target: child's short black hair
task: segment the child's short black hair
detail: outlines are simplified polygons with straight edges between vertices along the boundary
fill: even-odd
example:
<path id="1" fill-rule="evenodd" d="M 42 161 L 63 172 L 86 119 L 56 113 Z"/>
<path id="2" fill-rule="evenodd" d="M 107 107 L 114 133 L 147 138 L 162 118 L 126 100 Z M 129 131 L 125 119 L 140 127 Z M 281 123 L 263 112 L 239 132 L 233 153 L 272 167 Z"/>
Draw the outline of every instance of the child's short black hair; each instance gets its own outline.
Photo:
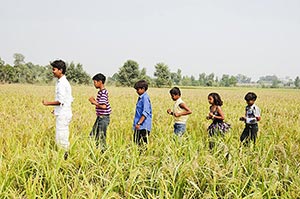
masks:
<path id="1" fill-rule="evenodd" d="M 99 73 L 95 75 L 92 79 L 92 80 L 101 81 L 102 81 L 103 85 L 105 83 L 106 79 L 106 77 L 101 73 Z"/>
<path id="2" fill-rule="evenodd" d="M 217 93 L 213 93 L 215 92 L 211 93 L 207 96 L 209 97 L 209 96 L 213 98 L 214 100 L 214 104 L 218 106 L 222 106 L 223 104 L 223 102 L 220 95 Z"/>
<path id="3" fill-rule="evenodd" d="M 62 74 L 65 74 L 66 70 L 66 65 L 64 61 L 60 60 L 56 60 L 52 62 L 50 62 L 50 65 L 54 68 L 58 68 L 56 69 L 62 70 Z"/>
<path id="4" fill-rule="evenodd" d="M 178 87 L 174 87 L 169 91 L 171 95 L 177 95 L 181 96 L 181 92 L 179 88 Z"/>
<path id="5" fill-rule="evenodd" d="M 244 99 L 247 101 L 251 101 L 250 100 L 256 101 L 257 97 L 257 95 L 253 92 L 249 92 L 245 95 Z"/>
<path id="6" fill-rule="evenodd" d="M 137 89 L 141 89 L 144 88 L 146 92 L 148 88 L 148 83 L 144 80 L 139 80 L 139 81 L 135 83 L 134 87 L 137 91 Z"/>

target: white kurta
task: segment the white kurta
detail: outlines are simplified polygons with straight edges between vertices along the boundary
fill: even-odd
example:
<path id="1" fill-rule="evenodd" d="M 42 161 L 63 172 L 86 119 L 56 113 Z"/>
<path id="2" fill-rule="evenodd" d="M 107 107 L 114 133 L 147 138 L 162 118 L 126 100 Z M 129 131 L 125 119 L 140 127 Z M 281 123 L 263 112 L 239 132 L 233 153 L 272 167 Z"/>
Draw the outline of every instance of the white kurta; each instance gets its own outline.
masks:
<path id="1" fill-rule="evenodd" d="M 56 116 L 56 137 L 55 139 L 57 144 L 66 150 L 68 150 L 70 144 L 69 141 L 69 125 L 72 118 L 72 113 L 71 106 L 73 99 L 72 94 L 71 87 L 64 74 L 60 79 L 57 80 L 56 87 L 56 91 L 55 100 L 60 102 L 61 104 L 60 105 L 55 107 L 54 113 Z"/>

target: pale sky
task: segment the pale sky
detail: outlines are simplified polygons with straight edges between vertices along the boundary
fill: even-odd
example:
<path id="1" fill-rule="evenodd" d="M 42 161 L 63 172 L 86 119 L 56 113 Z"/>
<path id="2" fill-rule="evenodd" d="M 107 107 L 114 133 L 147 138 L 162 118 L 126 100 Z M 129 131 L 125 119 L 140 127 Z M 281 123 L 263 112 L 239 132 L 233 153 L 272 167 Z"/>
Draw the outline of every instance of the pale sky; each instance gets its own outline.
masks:
<path id="1" fill-rule="evenodd" d="M 129 59 L 138 61 L 140 68 L 146 67 L 148 75 L 153 77 L 154 65 L 161 62 L 167 64 L 173 73 L 180 69 L 183 75 L 193 75 L 197 78 L 200 73 L 214 73 L 219 76 L 226 74 L 232 75 L 243 74 L 255 80 L 262 76 L 269 75 L 276 75 L 280 77 L 289 76 L 293 78 L 300 75 L 300 0 L 294 0 L 148 0 L 52 0 L 0 0 L 1 9 L 0 14 L 0 56 L 6 63 L 13 64 L 13 53 L 22 53 L 25 57 L 25 61 L 41 65 L 46 65 L 51 61 L 59 58 L 69 62 L 81 63 L 90 76 L 100 72 L 111 77 Z"/>

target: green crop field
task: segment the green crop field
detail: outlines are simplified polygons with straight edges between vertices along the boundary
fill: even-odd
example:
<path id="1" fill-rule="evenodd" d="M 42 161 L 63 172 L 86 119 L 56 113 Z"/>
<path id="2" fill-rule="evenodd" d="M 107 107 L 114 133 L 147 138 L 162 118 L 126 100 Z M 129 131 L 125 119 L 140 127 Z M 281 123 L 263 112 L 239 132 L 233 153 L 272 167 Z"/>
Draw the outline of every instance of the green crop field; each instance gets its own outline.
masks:
<path id="1" fill-rule="evenodd" d="M 54 100 L 54 86 L 16 85 L 0 85 L 0 198 L 172 198 L 300 198 L 300 153 L 300 91 L 295 89 L 219 88 L 181 88 L 183 99 L 193 112 L 188 121 L 186 134 L 180 140 L 173 135 L 173 120 L 165 111 L 173 106 L 169 93 L 169 88 L 149 88 L 148 92 L 152 101 L 153 113 L 153 128 L 149 138 L 150 142 L 147 151 L 140 156 L 138 148 L 132 143 L 133 132 L 131 130 L 136 101 L 138 96 L 133 88 L 108 87 L 113 112 L 107 135 L 108 150 L 103 154 L 95 148 L 94 141 L 89 139 L 89 133 L 96 118 L 94 108 L 87 99 L 98 92 L 94 87 L 73 86 L 73 117 L 70 127 L 70 155 L 68 161 L 63 159 L 63 151 L 55 146 L 55 117 L 51 114 L 52 108 L 43 106 L 41 102 L 43 99 Z M 223 109 L 227 122 L 231 124 L 232 129 L 224 137 L 219 139 L 216 147 L 211 152 L 208 147 L 208 134 L 206 130 L 211 121 L 205 119 L 209 109 L 207 95 L 211 92 L 219 92 L 224 102 Z M 256 103 L 262 110 L 262 119 L 259 123 L 259 132 L 256 146 L 240 147 L 239 137 L 245 125 L 237 119 L 244 114 L 245 103 L 244 96 L 248 91 L 254 91 L 258 96 Z"/>

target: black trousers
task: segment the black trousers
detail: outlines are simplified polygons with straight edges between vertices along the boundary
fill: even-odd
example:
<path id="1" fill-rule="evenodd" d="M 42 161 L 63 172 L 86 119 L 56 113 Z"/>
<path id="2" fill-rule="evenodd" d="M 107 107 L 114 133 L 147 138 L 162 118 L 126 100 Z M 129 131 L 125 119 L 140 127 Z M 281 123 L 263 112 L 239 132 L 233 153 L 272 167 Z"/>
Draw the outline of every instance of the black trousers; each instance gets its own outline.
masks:
<path id="1" fill-rule="evenodd" d="M 246 125 L 240 137 L 240 141 L 243 142 L 244 140 L 246 144 L 250 141 L 248 140 L 252 140 L 254 143 L 255 145 L 258 129 L 258 125 L 257 123 L 255 124 L 246 124 Z"/>
<path id="2" fill-rule="evenodd" d="M 134 143 L 138 144 L 136 145 L 141 145 L 145 143 L 146 145 L 148 142 L 148 136 L 150 135 L 150 131 L 146 130 L 147 129 L 144 129 L 140 130 L 134 130 Z"/>
<path id="3" fill-rule="evenodd" d="M 98 148 L 100 142 L 100 146 L 102 150 L 105 150 L 106 148 L 106 135 L 108 126 L 110 122 L 110 117 L 109 115 L 105 115 L 103 116 L 97 116 L 96 120 L 94 124 L 91 132 L 90 133 L 90 137 L 95 137 L 96 143 L 96 147 Z"/>

